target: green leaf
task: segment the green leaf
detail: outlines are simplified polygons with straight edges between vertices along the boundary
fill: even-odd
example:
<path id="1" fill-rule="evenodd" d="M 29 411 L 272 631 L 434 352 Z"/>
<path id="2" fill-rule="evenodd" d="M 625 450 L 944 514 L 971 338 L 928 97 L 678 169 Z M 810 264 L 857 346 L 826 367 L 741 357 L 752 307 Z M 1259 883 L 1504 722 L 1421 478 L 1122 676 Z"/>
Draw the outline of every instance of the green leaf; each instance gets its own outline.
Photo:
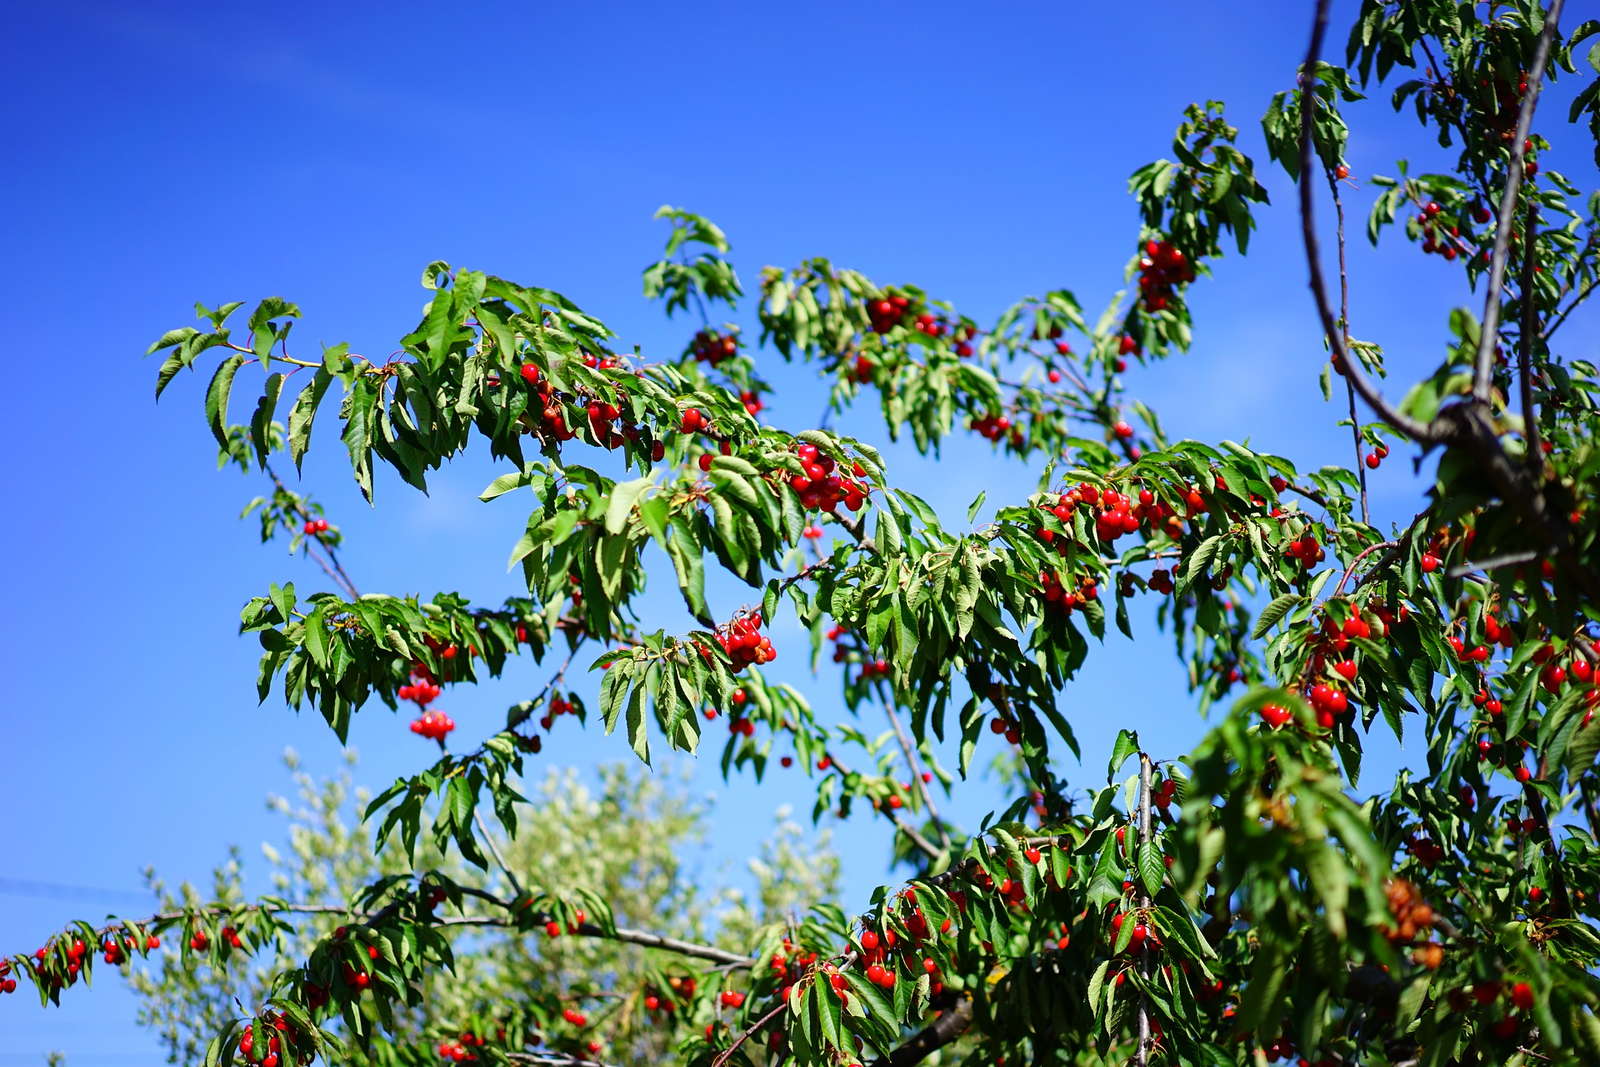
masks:
<path id="1" fill-rule="evenodd" d="M 1270 601 L 1261 611 L 1252 630 L 1252 638 L 1260 639 L 1278 622 L 1297 606 L 1306 601 L 1306 597 L 1298 593 L 1286 593 Z"/>
<path id="2" fill-rule="evenodd" d="M 1115 741 L 1108 766 L 1107 777 L 1108 782 L 1112 781 L 1128 758 L 1139 751 L 1138 734 L 1125 728 L 1120 730 Z"/>
<path id="3" fill-rule="evenodd" d="M 644 703 L 648 686 L 643 678 L 633 689 L 627 703 L 626 722 L 630 746 L 635 753 L 646 765 L 650 764 Z"/>
<path id="4" fill-rule="evenodd" d="M 656 476 L 652 473 L 634 480 L 614 485 L 611 492 L 605 515 L 605 529 L 612 535 L 620 534 L 626 525 L 636 502 L 645 491 L 652 487 Z"/>
<path id="5" fill-rule="evenodd" d="M 681 593 L 690 612 L 696 620 L 707 626 L 713 625 L 704 591 L 704 566 L 700 546 L 688 519 L 683 513 L 673 515 L 670 525 L 672 535 L 667 544 L 668 554 L 673 563 Z"/>
<path id="6" fill-rule="evenodd" d="M 318 369 L 311 383 L 302 390 L 290 412 L 287 425 L 288 442 L 291 458 L 298 470 L 308 449 L 317 408 L 334 377 L 325 367 Z"/>
<path id="7" fill-rule="evenodd" d="M 221 363 L 208 386 L 205 398 L 205 411 L 207 420 L 219 447 L 227 448 L 227 429 L 226 424 L 228 404 L 235 375 L 244 362 L 243 354 L 235 354 Z"/>
<path id="8" fill-rule="evenodd" d="M 516 471 L 497 476 L 479 495 L 480 501 L 488 502 L 527 484 L 528 471 Z"/>
<path id="9" fill-rule="evenodd" d="M 1140 843 L 1138 859 L 1138 873 L 1142 884 L 1147 894 L 1153 897 L 1159 893 L 1165 877 L 1166 869 L 1160 848 L 1155 840 L 1147 839 Z"/>
<path id="10" fill-rule="evenodd" d="M 270 447 L 270 437 L 271 425 L 280 393 L 285 379 L 285 373 L 275 372 L 267 377 L 262 395 L 250 423 L 249 436 L 259 464 L 264 467 Z"/>

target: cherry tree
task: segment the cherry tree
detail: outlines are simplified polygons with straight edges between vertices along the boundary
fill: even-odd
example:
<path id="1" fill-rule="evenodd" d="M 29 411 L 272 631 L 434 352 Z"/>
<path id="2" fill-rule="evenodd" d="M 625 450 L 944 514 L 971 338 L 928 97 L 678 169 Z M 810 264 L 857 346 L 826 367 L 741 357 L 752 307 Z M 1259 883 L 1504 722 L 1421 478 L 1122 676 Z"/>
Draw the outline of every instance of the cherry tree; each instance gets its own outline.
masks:
<path id="1" fill-rule="evenodd" d="M 275 584 L 243 607 L 242 629 L 262 646 L 258 695 L 318 711 L 341 740 L 360 712 L 415 707 L 411 729 L 437 752 L 367 805 L 374 874 L 332 906 L 285 898 L 182 900 L 153 917 L 72 924 L 7 963 L 2 989 L 30 983 L 47 1004 L 73 992 L 91 970 L 166 949 L 165 967 L 203 967 L 242 952 L 267 968 L 254 999 L 217 1024 L 206 1063 L 609 1063 L 608 1034 L 641 1032 L 687 1064 L 944 1062 L 1421 1064 L 1592 1063 L 1599 1059 L 1597 709 L 1596 366 L 1560 348 L 1596 283 L 1599 200 L 1540 162 L 1555 134 L 1600 142 L 1600 81 L 1590 80 L 1556 119 L 1537 107 L 1546 83 L 1599 66 L 1596 20 L 1563 30 L 1561 0 L 1363 0 L 1339 67 L 1325 59 L 1329 3 L 1316 0 L 1307 55 L 1261 119 L 1269 155 L 1295 181 L 1309 287 L 1306 346 L 1325 345 L 1323 385 L 1351 434 L 1350 466 L 1314 469 L 1234 443 L 1173 440 L 1124 385 L 1125 371 L 1180 355 L 1192 341 L 1188 295 L 1227 253 L 1244 255 L 1266 194 L 1220 102 L 1189 107 L 1166 157 L 1133 173 L 1127 285 L 1094 316 L 1066 289 L 1024 299 L 985 325 L 912 284 L 884 285 L 821 258 L 763 272 L 748 299 L 723 232 L 703 216 L 665 207 L 666 251 L 644 274 L 645 295 L 700 324 L 680 353 L 640 352 L 560 293 L 436 261 L 423 270 L 427 312 L 387 359 L 289 344 L 299 307 L 281 298 L 226 304 L 159 338 L 158 396 L 187 369 L 205 372 L 204 417 L 224 454 L 271 479 L 259 518 L 324 568 L 325 590 Z M 621 734 L 637 756 L 718 748 L 724 775 L 762 777 L 776 759 L 805 769 L 819 814 L 884 819 L 912 873 L 871 893 L 749 928 L 737 947 L 619 924 L 613 900 L 581 879 L 525 878 L 514 847 L 529 831 L 518 780 L 560 722 Z M 342 534 L 285 475 L 307 454 L 319 412 L 369 499 L 380 467 L 413 487 L 474 444 L 505 465 L 483 500 L 534 503 L 511 555 L 523 582 L 499 605 L 360 592 L 344 566 Z M 1131 713 L 1099 785 L 1056 773 L 1076 744 L 1062 696 L 1110 623 L 1132 638 L 1167 631 L 1212 728 L 1187 756 L 1153 760 Z M 806 363 L 828 382 L 837 427 L 876 425 L 923 451 L 983 448 L 1034 466 L 1039 488 L 977 527 L 944 522 L 857 436 L 765 421 L 763 359 Z M 1350 321 L 1346 202 L 1362 197 L 1372 244 L 1453 263 L 1467 304 L 1449 316 L 1437 365 L 1399 395 L 1381 385 L 1388 353 Z M 643 950 L 640 968 L 427 995 L 439 973 L 468 974 L 491 932 L 495 945 L 593 939 Z M 1380 90 L 1455 157 L 1447 172 L 1354 177 L 1343 156 L 1358 102 Z M 471 737 L 433 703 L 451 687 L 492 681 L 517 656 L 547 669 L 489 736 Z M 1015 802 L 963 829 L 939 805 L 983 746 L 1003 745 L 1019 785 Z M 1399 449 L 1433 480 L 1399 522 L 1373 518 L 1365 480 Z M 815 690 L 767 681 L 780 613 L 813 634 Z M 647 561 L 665 560 L 692 624 L 668 629 L 640 616 Z M 1365 746 L 1411 732 L 1427 757 L 1376 788 L 1360 777 Z M 247 424 L 232 424 L 240 383 L 260 380 Z M 726 602 L 707 572 L 745 583 L 745 603 Z M 854 724 L 869 711 L 891 726 L 883 747 Z M 330 906 L 340 921 L 303 937 L 303 916 Z M 754 305 L 759 336 L 718 319 Z"/>

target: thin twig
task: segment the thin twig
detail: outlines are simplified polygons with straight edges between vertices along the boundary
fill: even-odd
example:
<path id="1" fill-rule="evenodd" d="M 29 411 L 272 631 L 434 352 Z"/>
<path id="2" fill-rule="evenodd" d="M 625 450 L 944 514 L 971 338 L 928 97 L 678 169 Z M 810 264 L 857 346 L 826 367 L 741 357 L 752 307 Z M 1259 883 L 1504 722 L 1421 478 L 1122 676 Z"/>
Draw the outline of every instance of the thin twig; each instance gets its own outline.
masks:
<path id="1" fill-rule="evenodd" d="M 876 689 L 907 762 L 914 786 L 920 795 L 937 830 L 943 851 L 948 855 L 952 849 L 952 841 L 928 784 L 922 778 L 922 767 L 910 738 L 895 711 L 893 690 L 887 691 L 880 679 Z"/>
<path id="2" fill-rule="evenodd" d="M 474 821 L 493 859 L 506 876 L 511 887 L 517 898 L 521 899 L 526 896 L 520 881 L 506 861 L 499 848 L 497 843 L 487 827 L 480 811 L 475 809 L 473 815 Z"/>
<path id="3" fill-rule="evenodd" d="M 1347 350 L 1350 342 L 1349 288 L 1345 226 L 1345 216 L 1337 178 L 1333 172 L 1325 172 L 1333 200 L 1335 210 L 1340 292 L 1340 327 Z M 1354 468 L 1359 480 L 1361 517 L 1364 524 L 1370 525 L 1367 474 L 1362 455 L 1362 445 L 1354 386 L 1345 375 L 1355 459 Z"/>
<path id="4" fill-rule="evenodd" d="M 352 600 L 360 599 L 359 591 L 339 562 L 335 551 L 332 546 L 319 538 L 314 543 L 328 555 L 328 562 L 324 563 L 314 552 L 310 553 L 327 574 L 347 592 Z M 263 462 L 263 468 L 278 490 L 295 501 L 295 509 L 302 520 L 309 520 L 312 516 L 299 501 L 299 496 L 290 490 L 276 473 L 269 462 Z M 308 550 L 312 547 L 313 541 L 307 541 Z"/>
<path id="5" fill-rule="evenodd" d="M 1472 396 L 1480 402 L 1487 402 L 1490 397 L 1494 356 L 1499 339 L 1498 332 L 1506 264 L 1517 199 L 1524 176 L 1524 148 L 1539 95 L 1552 42 L 1565 0 L 1552 0 L 1526 81 L 1527 89 L 1523 97 L 1513 138 L 1510 163 L 1499 207 L 1495 239 L 1493 246 L 1478 348 L 1476 355 Z M 1524 241 L 1531 241 L 1531 234 L 1525 232 Z"/>
<path id="6" fill-rule="evenodd" d="M 916 847 L 932 860 L 938 861 L 944 858 L 947 853 L 925 837 L 913 826 L 901 818 L 892 808 L 882 805 L 879 809 L 899 831 L 903 832 Z M 829 751 L 824 753 L 831 766 L 842 776 L 848 777 L 853 773 Z"/>
<path id="7" fill-rule="evenodd" d="M 1463 577 L 1478 572 L 1492 570 L 1500 567 L 1525 563 L 1538 559 L 1543 554 L 1536 550 L 1515 551 L 1476 561 L 1469 561 L 1451 568 L 1447 572 L 1447 576 L 1454 578 Z"/>
<path id="8" fill-rule="evenodd" d="M 723 1067 L 736 1051 L 752 1036 L 774 1018 L 785 1010 L 787 1005 L 785 1000 L 780 999 L 777 1005 L 758 1019 L 747 1029 L 739 1035 L 732 1045 L 718 1054 L 712 1061 L 712 1067 Z"/>
<path id="9" fill-rule="evenodd" d="M 1313 116 L 1317 99 L 1313 87 L 1316 67 L 1327 28 L 1329 0 L 1318 0 L 1310 42 L 1299 80 L 1301 88 L 1300 172 L 1299 191 L 1302 235 L 1309 273 L 1309 282 L 1323 329 L 1338 361 L 1344 369 L 1346 380 L 1383 421 L 1404 435 L 1421 443 L 1432 443 L 1442 438 L 1440 429 L 1407 416 L 1391 407 L 1368 379 L 1360 365 L 1351 355 L 1331 306 L 1321 263 L 1315 224 L 1313 187 L 1309 179 L 1313 164 Z"/>
<path id="10" fill-rule="evenodd" d="M 1356 555 L 1338 582 L 1330 598 L 1339 596 L 1348 580 L 1362 561 L 1374 552 L 1387 548 L 1397 548 L 1399 543 L 1395 541 L 1382 541 L 1369 546 Z"/>
<path id="11" fill-rule="evenodd" d="M 1548 343 L 1551 337 L 1577 307 L 1583 303 L 1600 285 L 1600 274 L 1589 282 L 1578 293 L 1576 297 L 1568 307 L 1559 312 L 1552 321 L 1545 326 L 1542 333 L 1542 339 Z"/>

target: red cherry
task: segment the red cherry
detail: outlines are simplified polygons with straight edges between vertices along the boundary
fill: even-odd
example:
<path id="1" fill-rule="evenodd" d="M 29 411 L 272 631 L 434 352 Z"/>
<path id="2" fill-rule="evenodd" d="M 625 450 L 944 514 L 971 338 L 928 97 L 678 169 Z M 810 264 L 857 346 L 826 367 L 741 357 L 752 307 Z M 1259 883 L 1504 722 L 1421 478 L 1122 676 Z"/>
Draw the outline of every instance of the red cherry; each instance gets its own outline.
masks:
<path id="1" fill-rule="evenodd" d="M 524 381 L 531 385 L 536 384 L 542 375 L 540 369 L 535 363 L 524 363 L 520 369 L 520 374 Z"/>
<path id="2" fill-rule="evenodd" d="M 553 920 L 545 923 L 545 931 L 548 937 L 553 938 L 559 937 L 561 933 L 561 927 L 559 923 Z"/>
<path id="3" fill-rule="evenodd" d="M 1438 569 L 1441 562 L 1438 557 L 1431 553 L 1427 553 L 1422 556 L 1419 562 L 1422 570 L 1426 573 L 1432 573 Z"/>
<path id="4" fill-rule="evenodd" d="M 1292 719 L 1292 714 L 1287 708 L 1273 704 L 1268 704 L 1261 707 L 1260 712 L 1261 716 L 1268 726 L 1275 728 L 1280 727 Z"/>
<path id="5" fill-rule="evenodd" d="M 1527 982 L 1518 982 L 1513 985 L 1511 992 L 1511 998 L 1514 1005 L 1519 1009 L 1525 1011 L 1531 1009 L 1534 1003 L 1534 996 L 1531 988 Z"/>
<path id="6" fill-rule="evenodd" d="M 1335 175 L 1336 179 L 1341 180 L 1347 179 L 1350 173 L 1349 167 L 1341 162 L 1335 169 Z"/>

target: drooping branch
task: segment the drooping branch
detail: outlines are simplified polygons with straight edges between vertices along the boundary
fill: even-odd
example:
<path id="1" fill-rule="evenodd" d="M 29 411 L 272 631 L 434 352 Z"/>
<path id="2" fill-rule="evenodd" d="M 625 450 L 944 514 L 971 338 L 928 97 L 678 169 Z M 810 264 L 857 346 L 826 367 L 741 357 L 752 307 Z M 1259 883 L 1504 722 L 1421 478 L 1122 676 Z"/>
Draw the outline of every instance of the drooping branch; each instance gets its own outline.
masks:
<path id="1" fill-rule="evenodd" d="M 1481 403 L 1486 403 L 1490 396 L 1506 265 L 1517 200 L 1525 172 L 1525 144 L 1541 88 L 1552 42 L 1557 30 L 1564 0 L 1552 0 L 1526 80 L 1526 84 L 1511 147 L 1511 158 L 1500 203 L 1487 283 L 1485 305 L 1475 362 L 1472 396 Z M 1531 231 L 1524 231 L 1524 242 L 1532 243 Z"/>
<path id="2" fill-rule="evenodd" d="M 929 784 L 922 779 L 922 766 L 916 755 L 916 750 L 894 707 L 894 694 L 880 683 L 877 687 L 879 696 L 906 760 L 911 779 L 932 819 L 939 835 L 941 848 L 948 855 L 952 848 L 952 841 L 944 821 L 935 803 Z"/>
<path id="3" fill-rule="evenodd" d="M 228 916 L 253 913 L 346 916 L 353 923 L 378 923 L 386 921 L 397 912 L 396 902 L 370 913 L 338 905 L 290 902 L 231 907 L 217 905 L 194 909 L 162 911 L 140 919 L 116 921 L 97 928 L 94 935 L 101 937 L 121 931 L 132 925 L 143 927 L 171 924 L 196 916 Z M 571 932 L 577 936 L 611 940 L 705 960 L 732 968 L 746 969 L 755 966 L 756 959 L 714 947 L 645 931 L 621 927 L 607 929 L 591 922 L 575 925 Z M 461 915 L 436 920 L 435 925 L 443 927 L 476 927 L 513 928 L 526 925 L 539 926 L 550 920 L 550 916 L 537 914 L 521 919 L 513 918 L 517 902 L 502 900 L 485 891 L 462 887 L 462 891 L 504 909 L 508 915 Z"/>
<path id="4" fill-rule="evenodd" d="M 307 545 L 308 553 L 331 579 L 353 600 L 361 599 L 359 591 L 340 563 L 334 548 L 314 535 L 308 535 Z M 264 461 L 263 468 L 279 492 L 295 501 L 295 509 L 301 520 L 310 520 L 312 516 L 299 501 L 298 495 L 290 491 L 269 463 Z M 325 552 L 326 560 L 322 557 Z"/>

